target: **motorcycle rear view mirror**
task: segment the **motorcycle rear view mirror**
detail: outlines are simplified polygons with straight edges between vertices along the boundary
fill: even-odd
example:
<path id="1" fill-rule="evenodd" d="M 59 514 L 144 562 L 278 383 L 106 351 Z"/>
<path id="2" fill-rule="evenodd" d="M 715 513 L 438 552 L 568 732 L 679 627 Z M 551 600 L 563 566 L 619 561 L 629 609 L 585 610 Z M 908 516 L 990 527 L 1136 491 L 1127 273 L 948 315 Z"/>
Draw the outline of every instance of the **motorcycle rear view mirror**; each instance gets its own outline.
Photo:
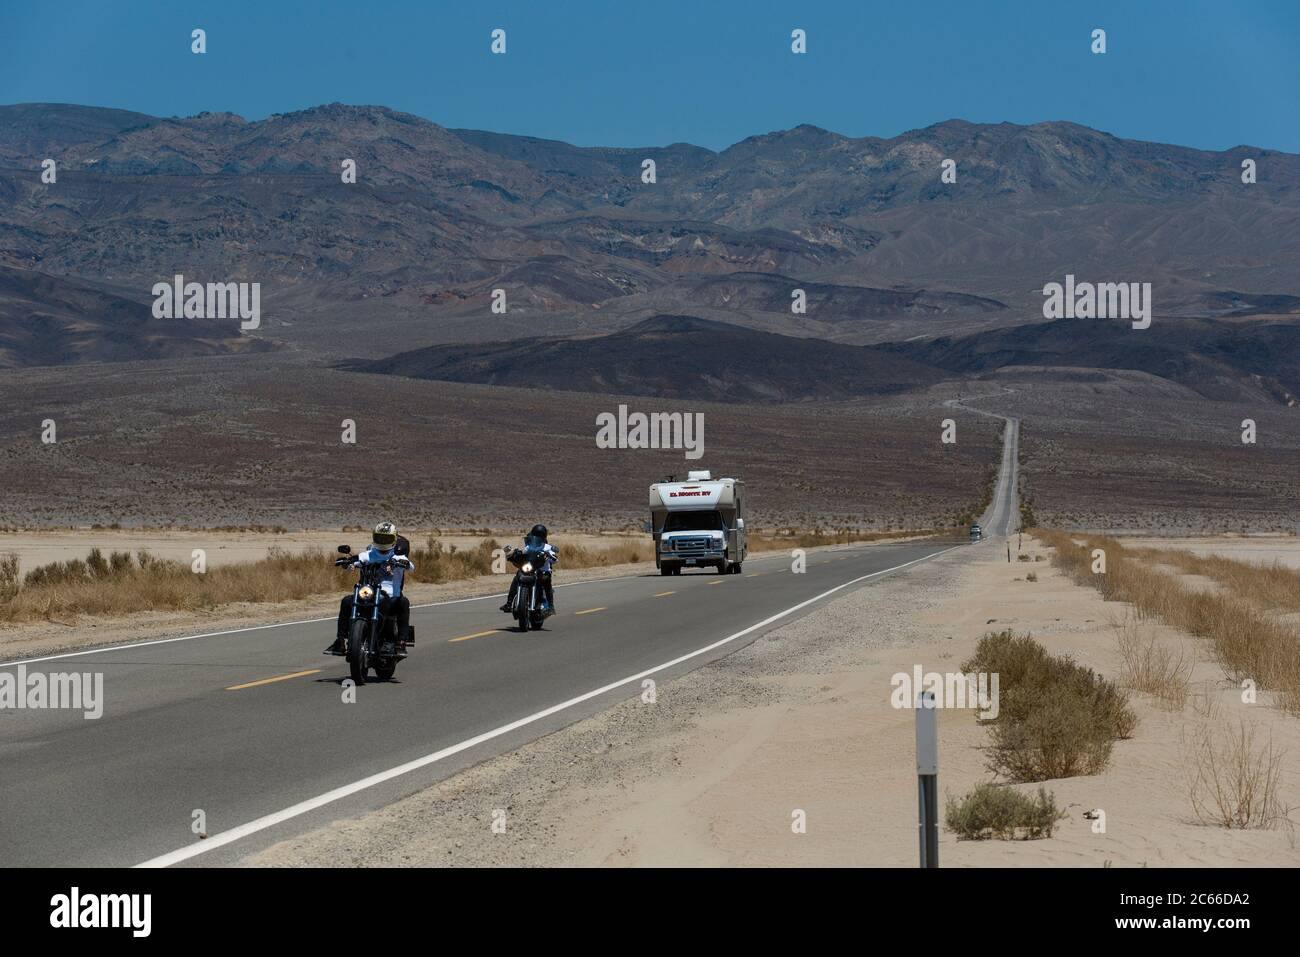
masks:
<path id="1" fill-rule="evenodd" d="M 338 553 L 343 554 L 351 554 L 351 549 L 349 545 L 343 544 L 345 545 L 339 545 L 337 548 Z"/>

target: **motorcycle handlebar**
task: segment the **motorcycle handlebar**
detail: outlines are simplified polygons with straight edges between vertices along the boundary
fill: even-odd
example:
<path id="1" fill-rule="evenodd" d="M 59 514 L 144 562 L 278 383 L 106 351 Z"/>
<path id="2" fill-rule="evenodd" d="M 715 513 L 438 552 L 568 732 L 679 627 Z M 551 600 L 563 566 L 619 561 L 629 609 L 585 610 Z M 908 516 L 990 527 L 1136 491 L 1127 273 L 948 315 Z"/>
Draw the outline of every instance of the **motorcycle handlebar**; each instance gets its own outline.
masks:
<path id="1" fill-rule="evenodd" d="M 339 567 L 351 567 L 361 563 L 359 557 L 353 556 L 345 558 L 337 559 L 332 563 Z M 402 558 L 401 560 L 390 560 L 384 563 L 386 568 L 391 571 L 395 566 L 408 569 L 413 566 L 409 559 Z"/>

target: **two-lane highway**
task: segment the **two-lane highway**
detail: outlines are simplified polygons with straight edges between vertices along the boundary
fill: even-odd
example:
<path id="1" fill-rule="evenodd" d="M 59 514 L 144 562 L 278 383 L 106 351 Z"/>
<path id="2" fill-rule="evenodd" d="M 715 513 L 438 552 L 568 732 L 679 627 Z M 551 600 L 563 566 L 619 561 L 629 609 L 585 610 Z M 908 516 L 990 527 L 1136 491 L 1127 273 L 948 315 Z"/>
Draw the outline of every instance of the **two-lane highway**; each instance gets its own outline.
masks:
<path id="1" fill-rule="evenodd" d="M 743 575 L 640 576 L 572 584 L 556 589 L 559 611 L 543 631 L 520 634 L 498 609 L 500 595 L 414 608 L 418 645 L 391 682 L 370 682 L 347 701 L 345 661 L 320 654 L 333 632 L 332 619 L 101 649 L 22 662 L 28 672 L 103 672 L 106 701 L 98 721 L 67 710 L 0 711 L 0 865 L 115 865 L 228 862 L 261 844 L 381 804 L 640 692 L 645 678 L 661 681 L 733 650 L 842 592 L 950 549 L 953 544 L 931 542 L 846 547 L 809 553 L 805 573 L 794 573 L 789 553 L 750 557 Z M 208 839 L 191 831 L 200 813 Z"/>

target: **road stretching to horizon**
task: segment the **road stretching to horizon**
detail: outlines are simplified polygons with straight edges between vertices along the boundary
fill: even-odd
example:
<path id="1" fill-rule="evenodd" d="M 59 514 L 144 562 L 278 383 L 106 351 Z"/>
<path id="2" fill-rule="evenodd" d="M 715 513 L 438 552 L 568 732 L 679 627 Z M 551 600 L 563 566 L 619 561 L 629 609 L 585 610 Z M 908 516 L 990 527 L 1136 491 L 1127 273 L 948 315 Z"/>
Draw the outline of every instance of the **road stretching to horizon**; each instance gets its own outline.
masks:
<path id="1" fill-rule="evenodd" d="M 1000 420 L 1004 425 L 1002 456 L 994 489 L 989 503 L 979 521 L 986 535 L 995 536 L 1008 536 L 1019 529 L 1020 517 L 1018 491 L 1019 431 L 1020 421 L 1019 417 L 1008 417 L 969 406 L 964 404 L 972 399 L 958 399 L 945 400 L 944 406 Z M 1003 389 L 1002 393 L 992 395 L 1010 394 L 1015 390 Z"/>
<path id="2" fill-rule="evenodd" d="M 411 614 L 418 644 L 390 682 L 373 681 L 355 690 L 355 703 L 344 703 L 346 661 L 320 653 L 333 636 L 333 607 L 323 604 L 319 620 L 116 646 L 0 664 L 6 670 L 104 673 L 104 712 L 96 721 L 70 710 L 0 710 L 0 866 L 95 866 L 228 864 L 267 845 L 337 819 L 356 816 L 642 692 L 645 679 L 656 681 L 659 695 L 672 693 L 663 682 L 735 650 L 837 597 L 947 551 L 969 546 L 945 540 L 835 547 L 807 553 L 805 573 L 792 574 L 790 554 L 761 554 L 746 561 L 741 576 L 687 571 L 679 576 L 640 575 L 557 586 L 558 612 L 541 632 L 516 633 L 512 620 L 497 610 L 500 595 L 416 606 Z M 1015 530 L 1016 421 L 1008 419 L 1001 471 L 982 524 L 995 537 Z M 200 813 L 207 839 L 191 830 Z M 400 840 L 400 834 L 375 834 L 375 840 Z"/>

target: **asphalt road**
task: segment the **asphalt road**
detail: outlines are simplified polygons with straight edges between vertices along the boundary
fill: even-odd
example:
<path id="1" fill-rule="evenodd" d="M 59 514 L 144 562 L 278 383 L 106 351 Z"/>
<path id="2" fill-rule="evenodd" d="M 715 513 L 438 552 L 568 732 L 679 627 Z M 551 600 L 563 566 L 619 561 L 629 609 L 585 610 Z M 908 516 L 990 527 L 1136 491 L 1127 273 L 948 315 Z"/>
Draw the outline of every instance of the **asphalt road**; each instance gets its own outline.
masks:
<path id="1" fill-rule="evenodd" d="M 943 405 L 1004 422 L 1003 449 L 996 485 L 989 504 L 979 521 L 987 537 L 1004 537 L 1012 534 L 1019 529 L 1018 468 L 1019 418 L 999 415 L 965 404 L 975 399 L 949 399 Z M 1010 394 L 1013 390 L 1003 389 L 1003 394 Z"/>
<path id="2" fill-rule="evenodd" d="M 651 575 L 575 583 L 557 588 L 558 613 L 543 631 L 518 634 L 494 596 L 413 608 L 418 645 L 391 682 L 370 682 L 345 702 L 346 662 L 320 653 L 333 634 L 332 608 L 322 607 L 323 620 L 128 645 L 0 665 L 0 671 L 103 673 L 103 716 L 92 721 L 73 710 L 0 710 L 0 866 L 226 864 L 258 848 L 325 822 L 376 808 L 452 773 L 640 693 L 647 678 L 660 683 L 738 648 L 847 591 L 964 544 L 930 542 L 850 546 L 809 553 L 803 574 L 794 574 L 786 552 L 752 557 L 738 577 L 690 571 L 674 578 Z M 1005 474 L 994 497 L 988 529 L 1012 527 L 1014 476 Z M 197 812 L 207 839 L 194 833 Z"/>

